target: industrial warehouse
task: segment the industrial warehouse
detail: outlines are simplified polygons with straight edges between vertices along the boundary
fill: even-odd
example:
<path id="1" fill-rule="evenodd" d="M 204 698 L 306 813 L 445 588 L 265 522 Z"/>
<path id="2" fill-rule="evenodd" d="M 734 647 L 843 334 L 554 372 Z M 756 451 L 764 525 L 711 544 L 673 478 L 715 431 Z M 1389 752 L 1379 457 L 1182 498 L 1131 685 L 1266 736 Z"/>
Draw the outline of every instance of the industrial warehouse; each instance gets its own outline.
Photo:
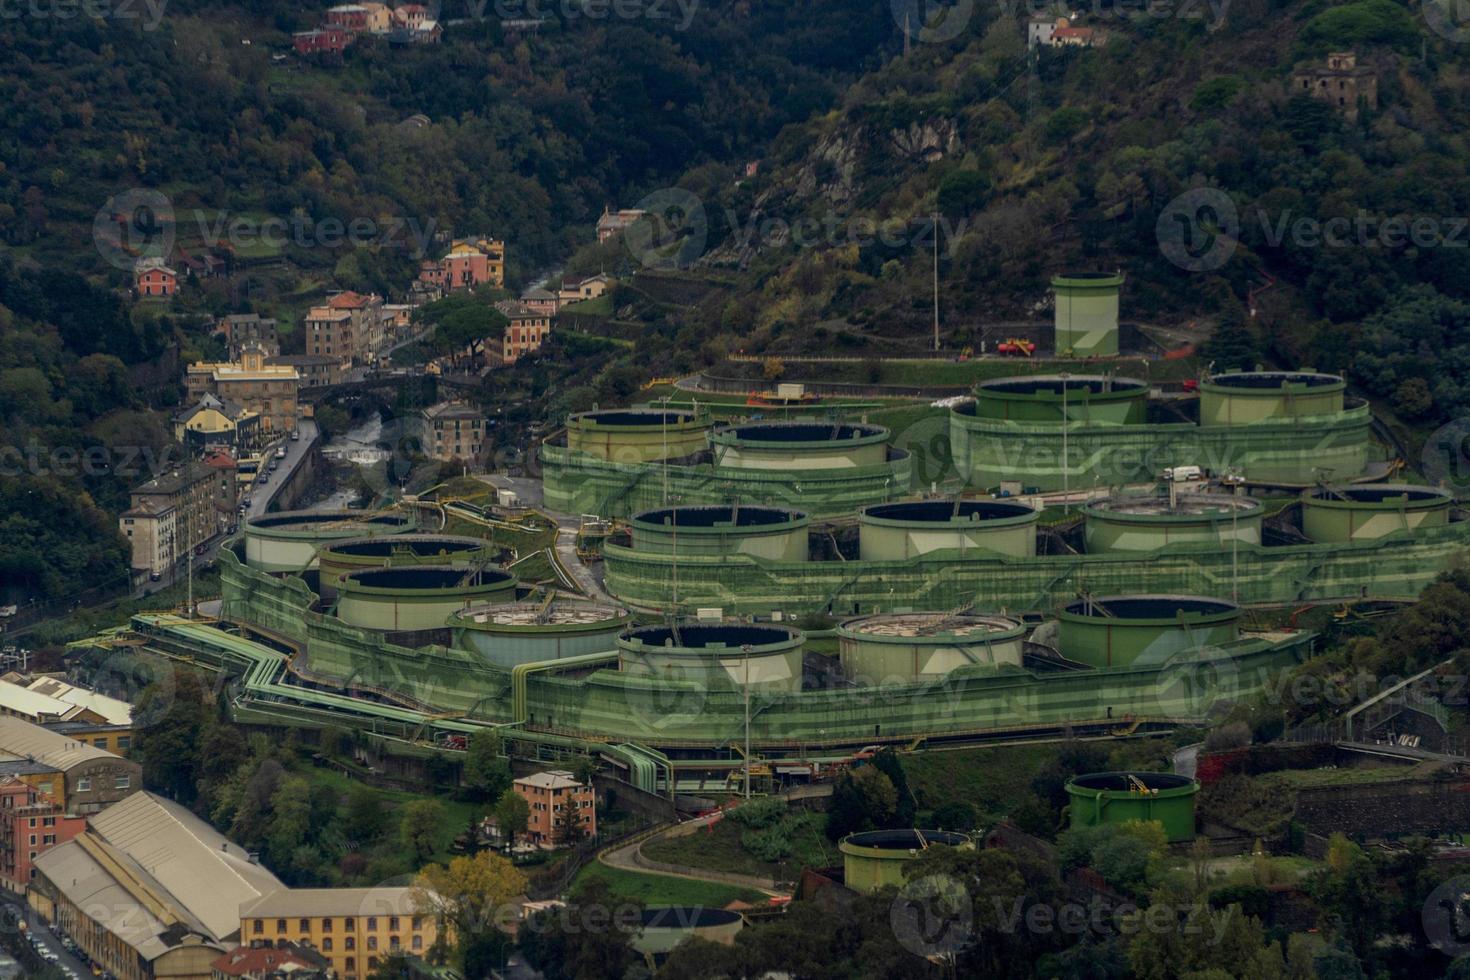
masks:
<path id="1" fill-rule="evenodd" d="M 948 409 L 948 434 L 960 486 L 915 486 L 910 457 L 885 427 L 792 404 L 781 419 L 718 421 L 711 406 L 652 405 L 575 414 L 539 447 L 548 514 L 588 514 L 600 524 L 596 588 L 548 549 L 556 580 L 519 581 L 520 556 L 445 529 L 465 505 L 407 496 L 393 510 L 272 513 L 251 519 L 219 558 L 222 594 L 218 621 L 146 613 L 90 645 L 130 644 L 240 677 L 235 720 L 277 726 L 354 726 L 389 767 L 463 745 L 469 733 L 493 725 L 535 759 L 595 754 L 629 784 L 656 794 L 731 788 L 731 780 L 774 779 L 782 765 L 884 743 L 918 747 L 1082 731 L 1155 730 L 1201 721 L 1215 704 L 1247 696 L 1313 653 L 1314 633 L 1288 626 L 1252 627 L 1249 610 L 1322 601 L 1411 600 L 1467 546 L 1470 523 L 1446 490 L 1391 482 L 1396 467 L 1373 438 L 1367 406 L 1349 401 L 1340 377 L 1304 371 L 1215 373 L 1176 393 L 1112 375 L 1027 375 L 979 382 L 972 398 Z M 1116 331 L 1116 281 L 1082 279 L 1065 310 L 1089 344 Z"/>

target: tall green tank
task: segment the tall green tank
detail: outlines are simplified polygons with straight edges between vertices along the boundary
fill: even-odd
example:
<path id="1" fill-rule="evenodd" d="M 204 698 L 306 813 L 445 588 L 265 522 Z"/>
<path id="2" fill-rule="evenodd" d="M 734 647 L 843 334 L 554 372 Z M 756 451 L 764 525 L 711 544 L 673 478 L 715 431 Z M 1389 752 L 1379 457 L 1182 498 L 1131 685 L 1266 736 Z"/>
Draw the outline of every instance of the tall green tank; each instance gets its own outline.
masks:
<path id="1" fill-rule="evenodd" d="M 763 558 L 804 562 L 809 556 L 808 536 L 809 518 L 804 512 L 773 507 L 719 505 L 715 506 L 686 506 L 656 509 L 637 514 L 630 522 L 633 546 L 640 551 L 688 556 L 747 555 Z"/>
<path id="2" fill-rule="evenodd" d="M 1070 800 L 1068 808 L 1072 829 L 1133 821 L 1156 821 L 1161 823 L 1169 842 L 1189 841 L 1195 837 L 1195 799 L 1201 785 L 1190 777 L 1164 772 L 1108 772 L 1077 775 L 1064 786 Z"/>
<path id="3" fill-rule="evenodd" d="M 343 623 L 370 629 L 398 631 L 434 629 L 445 627 L 453 615 L 466 607 L 496 601 L 506 601 L 515 597 L 517 582 L 514 574 L 498 569 L 474 569 L 418 565 L 361 570 L 347 574 L 340 579 L 336 613 Z"/>
<path id="4" fill-rule="evenodd" d="M 1120 274 L 1097 272 L 1077 272 L 1054 276 L 1051 281 L 1055 302 L 1055 351 L 1058 356 L 1092 357 L 1115 356 L 1119 353 L 1119 293 L 1124 277 Z"/>
<path id="5" fill-rule="evenodd" d="M 1454 505 L 1453 495 L 1433 487 L 1392 484 L 1359 484 L 1336 487 L 1318 487 L 1302 494 L 1302 516 L 1303 532 L 1311 541 L 1327 542 L 1372 541 L 1397 533 L 1447 525 Z"/>
<path id="6" fill-rule="evenodd" d="M 1340 376 L 1304 370 L 1297 371 L 1268 371 L 1219 373 L 1199 383 L 1200 425 L 1205 426 L 1229 426 L 1248 425 L 1268 419 L 1288 419 L 1335 415 L 1344 411 L 1346 384 Z"/>
<path id="7" fill-rule="evenodd" d="M 1232 540 L 1242 544 L 1259 545 L 1264 511 L 1259 502 L 1249 497 L 1227 494 L 1191 493 L 1178 495 L 1172 503 L 1167 495 L 1120 495 L 1091 502 L 1084 507 L 1086 553 L 1091 554 L 1122 552 L 1146 552 L 1173 545 L 1218 545 L 1229 548 Z"/>
<path id="8" fill-rule="evenodd" d="M 1058 614 L 1057 640 L 1059 651 L 1065 658 L 1095 667 L 1139 666 L 1159 664 L 1179 654 L 1194 653 L 1238 640 L 1240 607 L 1226 600 L 1180 595 L 1130 595 L 1082 598 L 1067 605 Z"/>
<path id="9" fill-rule="evenodd" d="M 889 430 L 881 426 L 860 423 L 762 422 L 728 426 L 716 429 L 710 435 L 715 465 L 726 467 L 783 470 L 845 469 L 881 465 L 887 463 Z"/>
<path id="10" fill-rule="evenodd" d="M 1038 375 L 995 379 L 979 383 L 975 389 L 975 403 L 964 413 L 982 419 L 1061 424 L 1065 418 L 1074 424 L 1101 425 L 1137 424 L 1146 421 L 1149 385 L 1137 379 L 1091 375 L 1047 376 Z"/>
<path id="11" fill-rule="evenodd" d="M 838 844 L 844 858 L 844 885 L 861 894 L 869 894 L 891 886 L 901 886 L 906 879 L 904 873 L 908 864 L 918 858 L 929 847 L 937 844 L 955 847 L 974 847 L 971 839 L 964 834 L 939 830 L 897 829 L 870 831 L 850 834 Z"/>
<path id="12" fill-rule="evenodd" d="M 1040 512 L 1018 502 L 994 500 L 929 500 L 873 505 L 859 511 L 859 553 L 862 561 L 896 561 L 943 550 L 968 551 L 988 551 L 1016 557 L 1030 557 L 1036 554 L 1036 524 Z"/>
<path id="13" fill-rule="evenodd" d="M 687 411 L 658 409 L 615 409 L 578 413 L 569 417 L 566 426 L 567 447 L 571 450 L 584 452 L 604 460 L 629 464 L 687 457 L 708 448 L 708 433 L 712 423 L 708 416 Z"/>
<path id="14" fill-rule="evenodd" d="M 806 637 L 798 630 L 774 625 L 734 623 L 687 623 L 677 627 L 651 626 L 627 630 L 615 641 L 620 658 L 620 669 L 634 675 L 648 675 L 662 679 L 695 684 L 705 688 L 749 687 L 770 690 L 800 692 L 802 684 L 802 652 Z"/>

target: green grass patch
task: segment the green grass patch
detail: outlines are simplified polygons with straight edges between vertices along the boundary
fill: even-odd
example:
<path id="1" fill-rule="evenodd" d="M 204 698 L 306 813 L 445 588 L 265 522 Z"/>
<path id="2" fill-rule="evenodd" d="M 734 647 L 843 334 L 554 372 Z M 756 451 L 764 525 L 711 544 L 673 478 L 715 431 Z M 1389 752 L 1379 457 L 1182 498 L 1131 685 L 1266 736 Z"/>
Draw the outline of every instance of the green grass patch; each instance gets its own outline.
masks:
<path id="1" fill-rule="evenodd" d="M 612 296 L 605 292 L 603 295 L 590 299 L 571 303 L 561 308 L 560 310 L 568 313 L 601 316 L 610 316 L 613 312 Z"/>
<path id="2" fill-rule="evenodd" d="M 969 803 L 982 813 L 1005 813 L 1020 795 L 1030 792 L 1031 780 L 1056 753 L 1057 745 L 1039 744 L 923 752 L 903 756 L 902 760 L 906 778 L 921 810 L 932 809 L 953 802 Z"/>
<path id="3" fill-rule="evenodd" d="M 841 856 L 835 844 L 827 840 L 824 833 L 825 817 L 823 813 L 792 813 L 787 819 L 788 836 L 792 845 L 792 855 L 779 861 L 764 861 L 749 852 L 742 844 L 742 836 L 749 832 L 748 828 L 731 819 L 723 819 L 708 831 L 700 830 L 688 836 L 658 838 L 643 845 L 642 853 L 652 860 L 722 872 L 748 875 L 782 881 L 795 881 L 804 868 L 828 867 L 841 862 Z"/>
<path id="4" fill-rule="evenodd" d="M 614 897 L 649 905 L 667 905 L 723 907 L 737 900 L 760 905 L 768 898 L 761 892 L 729 885 L 627 871 L 611 867 L 593 859 L 580 871 L 574 880 L 571 891 L 574 896 L 592 881 L 604 881 Z"/>

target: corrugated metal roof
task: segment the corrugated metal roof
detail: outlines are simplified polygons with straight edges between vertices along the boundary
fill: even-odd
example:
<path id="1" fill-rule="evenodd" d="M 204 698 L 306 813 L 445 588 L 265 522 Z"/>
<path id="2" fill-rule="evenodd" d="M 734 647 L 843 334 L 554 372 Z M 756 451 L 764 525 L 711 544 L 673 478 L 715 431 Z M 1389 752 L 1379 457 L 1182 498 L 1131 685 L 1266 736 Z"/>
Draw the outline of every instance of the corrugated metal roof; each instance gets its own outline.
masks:
<path id="1" fill-rule="evenodd" d="M 55 678 L 42 677 L 29 684 L 28 690 L 93 711 L 110 724 L 126 725 L 131 723 L 132 706 L 124 701 L 104 695 L 86 688 L 76 686 Z"/>
<path id="2" fill-rule="evenodd" d="M 14 717 L 0 715 L 0 751 L 24 758 L 30 758 L 63 771 L 68 771 L 80 763 L 101 759 L 116 761 L 118 757 L 105 751 Z"/>
<path id="3" fill-rule="evenodd" d="M 249 859 L 248 853 L 181 805 L 141 791 L 91 817 L 89 829 L 134 862 L 164 889 L 190 917 L 197 919 L 215 939 L 223 939 L 238 932 L 240 905 L 284 886 L 269 870 Z"/>
<path id="4" fill-rule="evenodd" d="M 367 888 L 316 888 L 282 889 L 241 905 L 238 913 L 240 918 L 379 916 L 412 916 L 420 913 L 415 910 L 411 886 L 379 886 Z"/>

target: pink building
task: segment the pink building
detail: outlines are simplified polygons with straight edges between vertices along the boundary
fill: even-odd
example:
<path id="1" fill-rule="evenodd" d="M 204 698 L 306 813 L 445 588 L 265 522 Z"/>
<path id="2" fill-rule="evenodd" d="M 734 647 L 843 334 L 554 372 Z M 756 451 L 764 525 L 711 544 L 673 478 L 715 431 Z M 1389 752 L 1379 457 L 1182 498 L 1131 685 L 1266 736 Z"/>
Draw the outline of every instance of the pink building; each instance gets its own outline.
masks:
<path id="1" fill-rule="evenodd" d="M 141 259 L 135 268 L 135 287 L 139 297 L 169 297 L 174 295 L 177 289 L 177 273 L 160 259 Z"/>
<path id="2" fill-rule="evenodd" d="M 14 892 L 22 892 L 34 876 L 33 863 L 35 858 L 53 847 L 71 840 L 86 828 L 86 818 L 82 816 L 68 816 L 51 798 L 13 776 L 7 776 L 0 780 L 0 884 Z"/>

